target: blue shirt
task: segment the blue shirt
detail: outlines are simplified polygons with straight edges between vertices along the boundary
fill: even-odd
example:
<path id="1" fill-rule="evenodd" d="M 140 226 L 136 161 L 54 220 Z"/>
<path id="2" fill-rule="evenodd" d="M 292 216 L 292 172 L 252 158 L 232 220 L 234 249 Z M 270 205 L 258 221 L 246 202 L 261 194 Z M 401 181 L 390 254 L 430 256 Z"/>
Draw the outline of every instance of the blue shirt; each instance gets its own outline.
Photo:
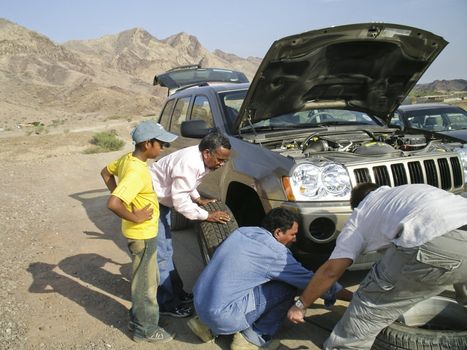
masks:
<path id="1" fill-rule="evenodd" d="M 276 240 L 269 231 L 259 227 L 241 227 L 233 232 L 218 248 L 211 260 L 201 274 L 194 287 L 194 305 L 197 313 L 201 320 L 210 327 L 215 334 L 226 334 L 250 327 L 244 315 L 256 308 L 253 288 L 273 280 L 285 282 L 303 291 L 314 273 L 304 268 L 293 256 L 290 250 L 284 245 Z M 334 303 L 336 293 L 343 287 L 336 283 L 323 297 L 328 305 Z"/>

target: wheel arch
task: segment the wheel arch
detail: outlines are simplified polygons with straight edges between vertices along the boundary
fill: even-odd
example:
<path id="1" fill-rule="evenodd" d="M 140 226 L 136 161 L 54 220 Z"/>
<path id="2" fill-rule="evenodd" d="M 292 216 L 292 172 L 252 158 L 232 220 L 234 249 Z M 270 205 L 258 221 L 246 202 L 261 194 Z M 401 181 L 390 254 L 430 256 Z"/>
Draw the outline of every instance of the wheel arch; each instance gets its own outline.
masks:
<path id="1" fill-rule="evenodd" d="M 255 189 L 252 188 L 243 183 L 235 181 L 233 181 L 229 184 L 225 201 L 228 206 L 231 210 L 240 226 L 259 226 L 265 214 L 271 208 L 266 208 Z"/>

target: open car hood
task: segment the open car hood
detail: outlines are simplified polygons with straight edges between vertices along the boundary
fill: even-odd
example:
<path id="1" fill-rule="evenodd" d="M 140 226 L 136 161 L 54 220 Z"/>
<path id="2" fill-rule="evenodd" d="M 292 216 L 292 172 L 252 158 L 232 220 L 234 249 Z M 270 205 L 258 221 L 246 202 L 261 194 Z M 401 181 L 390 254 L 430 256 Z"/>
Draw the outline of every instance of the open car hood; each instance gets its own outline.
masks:
<path id="1" fill-rule="evenodd" d="M 386 121 L 403 100 L 432 62 L 447 44 L 444 39 L 424 30 L 396 24 L 376 23 L 363 23 L 326 28 L 286 37 L 274 42 L 262 62 L 251 84 L 234 126 L 236 128 L 245 125 L 250 121 L 253 123 L 287 113 L 292 113 L 306 109 L 329 108 L 347 108 L 378 116 Z"/>
<path id="2" fill-rule="evenodd" d="M 227 69 L 219 68 L 202 68 L 198 65 L 192 65 L 190 66 L 183 66 L 174 68 L 164 73 L 155 76 L 154 78 L 153 85 L 159 85 L 162 87 L 167 87 L 170 94 L 179 88 L 212 82 L 221 83 L 245 83 L 249 82 L 244 73 Z"/>

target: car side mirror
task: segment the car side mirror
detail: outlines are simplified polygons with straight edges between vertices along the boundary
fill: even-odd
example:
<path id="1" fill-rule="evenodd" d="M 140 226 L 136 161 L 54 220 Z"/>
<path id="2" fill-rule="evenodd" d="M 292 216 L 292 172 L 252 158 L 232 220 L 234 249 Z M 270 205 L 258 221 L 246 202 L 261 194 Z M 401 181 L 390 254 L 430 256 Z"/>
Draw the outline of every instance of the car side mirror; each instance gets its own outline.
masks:
<path id="1" fill-rule="evenodd" d="M 181 124 L 180 130 L 180 134 L 184 137 L 193 138 L 202 138 L 205 136 L 213 129 L 209 127 L 209 126 L 205 120 L 201 120 L 200 119 L 196 120 L 192 120 L 184 121 Z"/>

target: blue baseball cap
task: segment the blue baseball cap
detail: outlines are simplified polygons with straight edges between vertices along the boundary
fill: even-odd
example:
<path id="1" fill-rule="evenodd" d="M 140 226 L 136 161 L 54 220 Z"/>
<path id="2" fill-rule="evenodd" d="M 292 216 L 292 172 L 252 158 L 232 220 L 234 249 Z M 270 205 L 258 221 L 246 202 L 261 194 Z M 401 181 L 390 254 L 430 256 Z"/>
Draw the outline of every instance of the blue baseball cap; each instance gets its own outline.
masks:
<path id="1" fill-rule="evenodd" d="M 163 142 L 168 143 L 173 142 L 178 136 L 167 131 L 158 123 L 152 120 L 147 120 L 149 121 L 144 121 L 139 124 L 132 130 L 130 134 L 135 144 L 153 139 L 156 139 Z"/>

